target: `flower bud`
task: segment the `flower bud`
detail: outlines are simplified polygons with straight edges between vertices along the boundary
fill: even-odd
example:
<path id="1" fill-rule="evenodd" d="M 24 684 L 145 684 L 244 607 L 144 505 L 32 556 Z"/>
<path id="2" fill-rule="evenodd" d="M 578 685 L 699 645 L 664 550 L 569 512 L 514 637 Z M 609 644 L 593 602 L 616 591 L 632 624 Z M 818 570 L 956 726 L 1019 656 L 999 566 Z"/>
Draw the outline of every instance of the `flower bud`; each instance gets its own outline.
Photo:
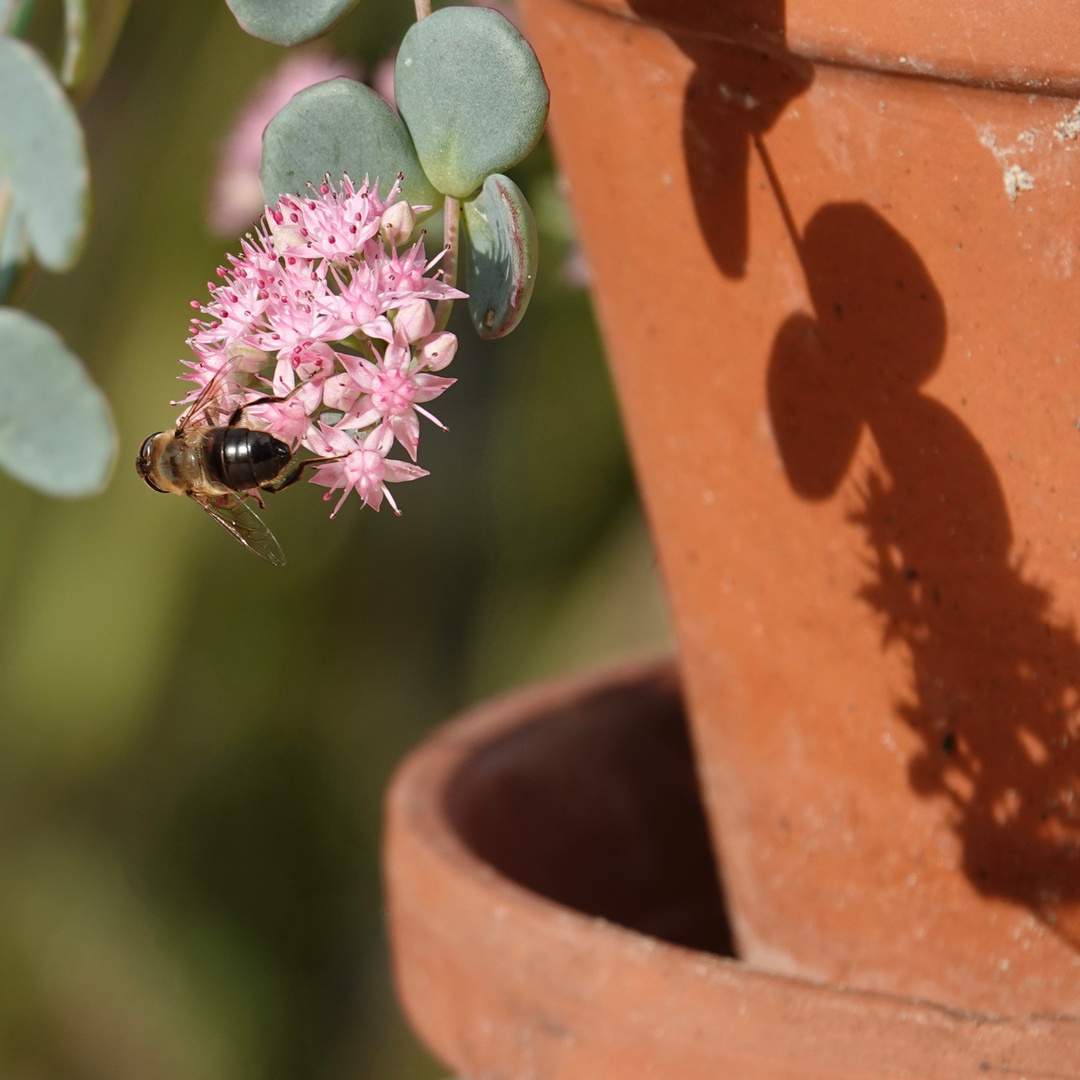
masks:
<path id="1" fill-rule="evenodd" d="M 233 342 L 226 347 L 225 352 L 228 363 L 232 366 L 234 371 L 251 373 L 259 371 L 265 364 L 269 358 L 269 354 L 243 342 Z"/>
<path id="2" fill-rule="evenodd" d="M 395 246 L 408 240 L 416 226 L 416 218 L 412 207 L 407 200 L 401 200 L 386 209 L 381 216 L 381 233 L 385 241 L 390 245 Z"/>
<path id="3" fill-rule="evenodd" d="M 447 366 L 453 360 L 457 346 L 457 337 L 449 331 L 442 331 L 426 337 L 418 343 L 416 354 L 421 366 L 431 371 L 438 371 Z"/>
<path id="4" fill-rule="evenodd" d="M 339 374 L 326 379 L 322 389 L 323 402 L 327 408 L 338 410 L 344 413 L 350 410 L 361 394 L 361 389 L 349 374 Z"/>
<path id="5" fill-rule="evenodd" d="M 394 329 L 396 334 L 403 334 L 407 341 L 414 342 L 431 334 L 434 329 L 435 323 L 434 313 L 429 302 L 423 299 L 417 299 L 407 303 L 400 308 L 394 320 Z"/>

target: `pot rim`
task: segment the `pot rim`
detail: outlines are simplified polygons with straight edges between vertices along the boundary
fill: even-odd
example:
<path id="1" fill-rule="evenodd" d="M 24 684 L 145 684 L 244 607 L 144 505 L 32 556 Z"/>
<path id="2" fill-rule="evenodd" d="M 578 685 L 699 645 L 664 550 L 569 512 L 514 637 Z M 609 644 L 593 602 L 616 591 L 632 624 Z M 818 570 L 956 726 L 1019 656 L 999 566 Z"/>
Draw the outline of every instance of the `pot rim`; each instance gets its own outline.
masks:
<path id="1" fill-rule="evenodd" d="M 473 853 L 454 827 L 447 811 L 447 794 L 474 756 L 558 711 L 587 710 L 588 699 L 599 692 L 667 684 L 678 694 L 673 660 L 652 658 L 544 682 L 484 703 L 437 731 L 400 765 L 387 795 L 384 871 L 398 994 L 416 1030 L 440 1057 L 464 1075 L 534 1075 L 539 1045 L 549 1047 L 545 1076 L 579 1080 L 609 1074 L 613 1048 L 631 1042 L 643 1076 L 699 1076 L 687 1070 L 687 1051 L 705 1076 L 736 1074 L 747 1079 L 797 1075 L 804 1080 L 829 1080 L 840 1075 L 876 1076 L 885 1062 L 892 1080 L 933 1080 L 999 1072 L 1080 1078 L 1080 1017 L 1047 1015 L 1005 1016 L 973 1012 L 911 997 L 854 989 L 756 970 L 739 961 L 674 945 L 558 904 L 513 882 Z M 635 986 L 648 1024 L 616 1004 L 615 987 Z"/>
<path id="2" fill-rule="evenodd" d="M 872 73 L 930 80 L 969 87 L 1080 99 L 1080 24 L 1065 2 L 1019 5 L 1009 0 L 975 0 L 965 22 L 962 7 L 937 5 L 934 0 L 914 0 L 904 5 L 877 5 L 858 0 L 789 0 L 779 21 L 774 14 L 760 21 L 755 18 L 757 0 L 714 5 L 705 0 L 664 7 L 664 16 L 638 13 L 631 0 L 562 0 L 568 4 L 663 33 L 677 40 L 738 46 L 772 55 Z"/>

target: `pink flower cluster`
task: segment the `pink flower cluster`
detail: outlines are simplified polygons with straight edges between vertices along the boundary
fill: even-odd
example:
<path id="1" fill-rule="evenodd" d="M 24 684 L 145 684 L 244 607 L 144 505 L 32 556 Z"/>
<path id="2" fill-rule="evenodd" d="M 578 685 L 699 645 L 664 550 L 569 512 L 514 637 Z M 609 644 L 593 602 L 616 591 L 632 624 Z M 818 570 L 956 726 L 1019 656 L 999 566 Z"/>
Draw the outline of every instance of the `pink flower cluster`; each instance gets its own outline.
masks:
<path id="1" fill-rule="evenodd" d="M 302 446 L 317 458 L 333 459 L 315 466 L 312 481 L 328 488 L 325 498 L 342 489 L 334 514 L 351 491 L 376 511 L 384 498 L 399 512 L 386 484 L 419 478 L 427 472 L 415 465 L 422 416 L 444 426 L 423 407 L 456 381 L 436 374 L 452 361 L 457 344 L 454 334 L 436 330 L 433 302 L 466 296 L 443 281 L 420 241 L 399 251 L 414 230 L 417 208 L 397 198 L 397 183 L 382 201 L 375 185 L 356 188 L 346 175 L 337 187 L 327 180 L 303 198 L 286 196 L 266 212 L 229 267 L 217 269 L 221 284 L 210 284 L 210 301 L 205 306 L 192 302 L 205 318 L 193 320 L 189 343 L 197 358 L 183 377 L 197 384 L 181 403 L 190 405 L 213 379 L 217 381 L 200 423 L 223 424 L 237 407 L 244 406 L 241 424 L 269 431 L 296 452 Z M 412 461 L 390 459 L 395 442 L 402 446 Z"/>

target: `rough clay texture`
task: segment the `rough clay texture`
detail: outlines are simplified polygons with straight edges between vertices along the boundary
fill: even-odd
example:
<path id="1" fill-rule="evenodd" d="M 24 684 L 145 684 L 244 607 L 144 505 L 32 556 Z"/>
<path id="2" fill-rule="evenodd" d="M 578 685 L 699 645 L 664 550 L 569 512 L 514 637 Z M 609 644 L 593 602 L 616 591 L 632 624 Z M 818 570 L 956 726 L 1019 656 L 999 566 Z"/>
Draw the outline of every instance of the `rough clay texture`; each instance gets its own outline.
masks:
<path id="1" fill-rule="evenodd" d="M 1080 463 L 1080 342 L 1075 323 L 1080 212 L 1080 141 L 1060 137 L 1075 101 L 814 64 L 786 48 L 784 19 L 775 6 L 752 1 L 723 10 L 772 50 L 724 45 L 740 27 L 698 35 L 671 29 L 693 15 L 711 19 L 715 4 L 676 5 L 661 32 L 639 21 L 664 14 L 653 0 L 630 0 L 621 19 L 558 0 L 526 0 L 527 29 L 552 88 L 552 132 L 594 278 L 596 301 L 678 632 L 701 774 L 741 956 L 771 971 L 1009 1015 L 1032 1012 L 1080 1014 Z M 791 6 L 785 28 L 806 27 L 807 4 Z M 880 39 L 899 40 L 895 14 L 883 14 Z M 1017 55 L 1038 58 L 1038 47 L 1018 31 Z"/>
<path id="2" fill-rule="evenodd" d="M 389 924 L 398 991 L 410 1020 L 432 1050 L 461 1076 L 507 1080 L 820 1080 L 952 1080 L 981 1077 L 1075 1078 L 1080 1057 L 1080 1019 L 1008 1019 L 964 1012 L 904 997 L 855 991 L 769 974 L 722 955 L 723 943 L 697 949 L 723 921 L 714 886 L 700 876 L 710 871 L 685 744 L 680 745 L 678 690 L 669 664 L 645 664 L 543 685 L 487 705 L 438 733 L 399 769 L 388 798 L 384 852 Z"/>

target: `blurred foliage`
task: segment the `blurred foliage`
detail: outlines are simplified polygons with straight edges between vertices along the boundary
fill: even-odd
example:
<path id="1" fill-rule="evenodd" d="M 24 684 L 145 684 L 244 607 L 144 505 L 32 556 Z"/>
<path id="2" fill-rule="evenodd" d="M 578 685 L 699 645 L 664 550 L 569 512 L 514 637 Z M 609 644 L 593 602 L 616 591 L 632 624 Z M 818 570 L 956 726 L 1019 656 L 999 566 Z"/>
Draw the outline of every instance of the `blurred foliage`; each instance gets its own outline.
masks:
<path id="1" fill-rule="evenodd" d="M 48 324 L 14 307 L 31 289 L 39 265 L 53 271 L 66 271 L 77 261 L 88 232 L 90 204 L 90 169 L 83 132 L 74 106 L 52 66 L 34 45 L 9 35 L 31 30 L 34 0 L 8 0 L 0 9 L 0 452 L 0 467 L 25 484 L 57 497 L 80 497 L 99 493 L 108 482 L 117 451 L 117 440 L 108 403 L 82 364 Z M 83 0 L 68 0 L 69 21 L 66 52 L 73 56 L 70 88 L 78 81 L 89 90 L 84 79 L 91 67 L 103 68 L 110 46 L 108 40 L 90 42 Z M 117 32 L 123 16 L 109 20 Z"/>
<path id="2" fill-rule="evenodd" d="M 587 296 L 562 285 L 558 270 L 572 240 L 545 144 L 512 174 L 537 210 L 542 267 L 532 306 L 517 334 L 497 343 L 477 343 L 462 305 L 454 314 L 463 345 L 450 371 L 461 380 L 438 404 L 450 435 L 428 428 L 422 463 L 433 475 L 401 489 L 402 519 L 347 506 L 335 522 L 307 484 L 272 499 L 266 515 L 290 557 L 285 569 L 266 567 L 233 543 L 184 500 L 154 495 L 124 462 L 104 496 L 79 504 L 56 504 L 0 477 L 0 923 L 0 1074 L 19 1080 L 197 1080 L 310 1077 L 421 1080 L 445 1074 L 414 1042 L 393 1004 L 382 933 L 377 864 L 381 794 L 394 763 L 433 725 L 473 700 L 521 681 L 665 640 L 664 617 Z M 245 35 L 221 0 L 135 1 L 111 68 L 84 109 L 98 201 L 87 253 L 73 274 L 42 281 L 28 308 L 56 326 L 111 395 L 127 459 L 148 433 L 169 424 L 190 309 L 225 252 L 203 227 L 205 194 L 217 145 L 247 92 L 284 52 Z M 335 30 L 329 42 L 372 67 L 411 18 L 411 4 L 368 0 Z"/>

